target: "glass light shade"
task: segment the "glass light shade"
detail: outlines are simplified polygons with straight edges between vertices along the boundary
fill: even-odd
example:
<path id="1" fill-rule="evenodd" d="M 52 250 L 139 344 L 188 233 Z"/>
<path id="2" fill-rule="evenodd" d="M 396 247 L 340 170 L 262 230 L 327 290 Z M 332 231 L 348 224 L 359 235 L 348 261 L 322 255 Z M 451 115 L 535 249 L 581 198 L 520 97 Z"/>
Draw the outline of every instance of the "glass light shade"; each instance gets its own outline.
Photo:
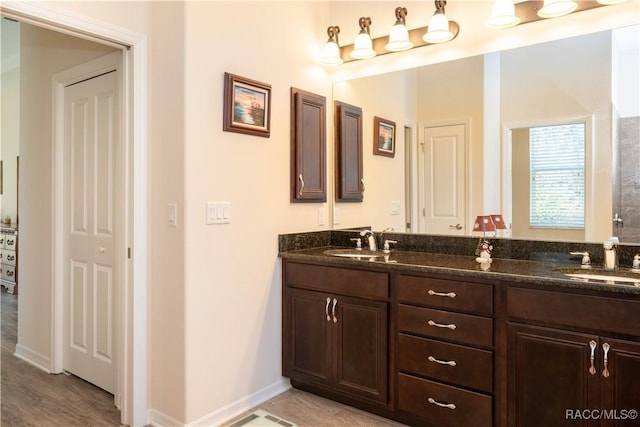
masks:
<path id="1" fill-rule="evenodd" d="M 612 5 L 624 3 L 625 3 L 631 0 L 597 0 L 598 3 L 605 5 Z"/>
<path id="2" fill-rule="evenodd" d="M 559 17 L 570 13 L 574 11 L 577 7 L 577 3 L 573 1 L 569 0 L 545 0 L 542 8 L 537 12 L 538 16 L 545 18 L 550 18 Z"/>
<path id="3" fill-rule="evenodd" d="M 413 47 L 413 43 L 409 39 L 409 34 L 407 29 L 405 25 L 401 23 L 396 23 L 392 28 L 390 32 L 388 44 L 385 47 L 386 50 L 391 51 L 402 51 L 410 49 Z"/>
<path id="4" fill-rule="evenodd" d="M 449 29 L 449 21 L 444 13 L 436 12 L 431 18 L 428 25 L 428 29 L 427 33 L 423 37 L 423 41 L 430 43 L 441 43 L 449 41 L 453 39 L 454 35 Z"/>
<path id="5" fill-rule="evenodd" d="M 329 41 L 324 45 L 321 58 L 321 63 L 329 65 L 338 65 L 343 63 L 340 53 L 340 49 L 336 42 Z"/>
<path id="6" fill-rule="evenodd" d="M 519 24 L 520 20 L 515 14 L 514 0 L 495 0 L 492 10 L 491 18 L 487 21 L 487 25 L 494 28 L 508 28 Z"/>
<path id="7" fill-rule="evenodd" d="M 353 50 L 350 52 L 350 56 L 355 59 L 365 59 L 374 57 L 376 54 L 372 47 L 372 41 L 370 35 L 365 32 L 360 32 L 355 40 Z"/>

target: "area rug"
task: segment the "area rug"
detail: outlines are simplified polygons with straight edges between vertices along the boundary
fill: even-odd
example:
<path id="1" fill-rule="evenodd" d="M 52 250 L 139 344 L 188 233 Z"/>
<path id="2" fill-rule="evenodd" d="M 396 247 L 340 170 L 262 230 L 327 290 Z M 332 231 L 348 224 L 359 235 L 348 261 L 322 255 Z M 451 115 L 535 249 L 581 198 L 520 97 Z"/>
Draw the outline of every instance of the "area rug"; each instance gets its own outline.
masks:
<path id="1" fill-rule="evenodd" d="M 255 411 L 232 424 L 228 427 L 270 427 L 274 426 L 283 427 L 297 427 L 296 424 L 281 418 L 263 410 L 257 410 Z"/>

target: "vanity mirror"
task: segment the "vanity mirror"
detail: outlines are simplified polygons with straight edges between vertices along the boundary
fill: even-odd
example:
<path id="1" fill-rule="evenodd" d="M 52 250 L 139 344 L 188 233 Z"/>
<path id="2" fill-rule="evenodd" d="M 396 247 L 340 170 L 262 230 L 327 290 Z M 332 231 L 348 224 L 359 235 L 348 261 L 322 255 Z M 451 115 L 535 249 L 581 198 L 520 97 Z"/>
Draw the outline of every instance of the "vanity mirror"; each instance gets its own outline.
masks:
<path id="1" fill-rule="evenodd" d="M 511 237 L 543 240 L 602 241 L 615 234 L 624 242 L 640 243 L 640 85 L 638 75 L 640 28 L 633 26 L 410 69 L 334 83 L 333 99 L 362 106 L 365 133 L 364 183 L 367 189 L 363 203 L 353 207 L 338 203 L 334 205 L 343 221 L 333 226 L 339 228 L 361 225 L 363 217 L 375 228 L 394 227 L 396 231 L 424 232 L 434 234 L 471 235 L 471 222 L 476 215 L 501 213 L 511 228 Z M 574 203 L 573 209 L 583 209 L 583 224 L 530 226 L 531 185 L 531 168 L 550 166 L 546 164 L 533 164 L 528 145 L 533 144 L 530 129 L 547 129 L 567 125 L 583 128 L 583 168 L 563 173 L 578 175 L 579 190 L 567 185 L 577 199 L 584 199 L 584 208 Z M 368 143 L 375 115 L 396 121 L 396 157 L 391 161 L 372 155 Z M 551 146 L 567 143 L 555 135 Z M 551 166 L 561 169 L 568 163 L 563 161 Z M 560 216 L 552 210 L 551 218 Z"/>

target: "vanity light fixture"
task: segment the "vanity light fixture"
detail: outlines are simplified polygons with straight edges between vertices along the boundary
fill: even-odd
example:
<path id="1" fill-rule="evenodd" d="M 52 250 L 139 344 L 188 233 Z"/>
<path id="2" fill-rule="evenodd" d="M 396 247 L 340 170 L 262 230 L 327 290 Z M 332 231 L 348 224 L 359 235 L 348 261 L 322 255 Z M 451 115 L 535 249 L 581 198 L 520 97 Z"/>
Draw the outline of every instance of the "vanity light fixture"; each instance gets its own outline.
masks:
<path id="1" fill-rule="evenodd" d="M 539 17 L 544 18 L 553 18 L 563 16 L 575 11 L 578 5 L 575 1 L 569 0 L 544 0 L 543 7 L 539 9 L 537 13 Z"/>
<path id="2" fill-rule="evenodd" d="M 360 31 L 355 40 L 353 48 L 350 54 L 351 57 L 355 59 L 367 59 L 375 56 L 376 52 L 373 48 L 373 43 L 370 34 L 369 28 L 372 23 L 371 19 L 368 17 L 361 17 L 359 20 Z"/>
<path id="3" fill-rule="evenodd" d="M 603 5 L 612 5 L 624 3 L 625 3 L 631 0 L 597 0 L 597 2 Z"/>
<path id="4" fill-rule="evenodd" d="M 411 49 L 414 45 L 409 38 L 409 32 L 406 27 L 406 21 L 407 9 L 403 7 L 397 7 L 395 10 L 396 21 L 389 34 L 389 42 L 386 44 L 385 49 L 393 52 Z"/>
<path id="5" fill-rule="evenodd" d="M 328 26 L 327 33 L 329 37 L 323 49 L 322 54 L 321 61 L 323 64 L 334 65 L 338 65 L 343 63 L 340 52 L 338 37 L 340 30 L 339 26 Z"/>
<path id="6" fill-rule="evenodd" d="M 492 10 L 491 18 L 487 22 L 488 27 L 499 28 L 508 28 L 520 24 L 520 18 L 515 15 L 515 9 L 514 0 L 495 0 Z"/>
<path id="7" fill-rule="evenodd" d="M 423 37 L 423 41 L 430 43 L 443 43 L 452 40 L 454 36 L 449 27 L 449 22 L 444 9 L 446 4 L 446 0 L 435 0 L 436 11 L 429 21 L 427 33 Z"/>

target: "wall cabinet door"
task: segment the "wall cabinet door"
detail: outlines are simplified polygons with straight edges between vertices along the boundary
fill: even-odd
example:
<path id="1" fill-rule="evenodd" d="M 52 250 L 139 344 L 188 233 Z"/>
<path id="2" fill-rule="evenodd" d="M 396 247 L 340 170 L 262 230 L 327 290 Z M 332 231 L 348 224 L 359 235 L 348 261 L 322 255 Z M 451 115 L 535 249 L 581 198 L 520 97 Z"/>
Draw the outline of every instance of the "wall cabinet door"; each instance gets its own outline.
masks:
<path id="1" fill-rule="evenodd" d="M 326 202 L 326 98 L 322 96 L 300 90 L 295 88 L 291 88 L 291 170 L 290 201 L 295 202 Z"/>
<path id="2" fill-rule="evenodd" d="M 362 108 L 335 101 L 335 130 L 336 152 L 336 201 L 345 202 L 362 202 L 364 189 L 363 174 L 363 137 Z"/>
<path id="3" fill-rule="evenodd" d="M 591 374 L 590 341 L 598 342 L 598 336 L 539 327 L 534 327 L 511 323 L 508 328 L 509 340 L 509 358 L 508 425 L 513 427 L 568 426 L 596 426 L 599 422 L 591 420 L 570 419 L 566 412 L 600 407 L 599 384 L 599 373 Z"/>

